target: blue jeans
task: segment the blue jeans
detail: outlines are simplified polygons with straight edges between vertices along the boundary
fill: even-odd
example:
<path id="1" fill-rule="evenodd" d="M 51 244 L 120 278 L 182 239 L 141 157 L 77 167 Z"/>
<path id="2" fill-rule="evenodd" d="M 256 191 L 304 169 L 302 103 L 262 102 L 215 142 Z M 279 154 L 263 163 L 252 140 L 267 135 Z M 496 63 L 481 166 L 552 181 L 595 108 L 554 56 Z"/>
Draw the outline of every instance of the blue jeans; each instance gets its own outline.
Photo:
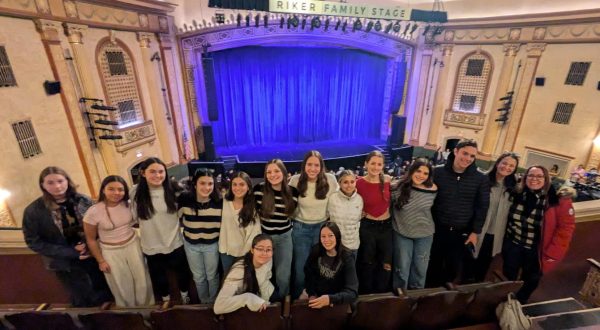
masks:
<path id="1" fill-rule="evenodd" d="M 304 282 L 305 276 L 304 271 L 304 267 L 310 253 L 312 246 L 319 242 L 319 234 L 322 223 L 308 224 L 293 219 L 293 229 L 292 233 L 293 249 L 293 254 L 294 282 L 292 288 L 292 299 L 298 299 L 304 288 Z"/>
<path id="2" fill-rule="evenodd" d="M 184 240 L 184 246 L 189 266 L 193 276 L 199 298 L 201 303 L 214 303 L 219 289 L 219 283 L 218 268 L 219 260 L 218 243 L 208 244 L 192 244 Z"/>
<path id="3" fill-rule="evenodd" d="M 220 253 L 220 257 L 221 263 L 223 270 L 223 276 L 226 276 L 233 264 L 238 258 L 228 254 L 224 253 Z"/>
<path id="4" fill-rule="evenodd" d="M 430 256 L 430 252 L 433 239 L 433 235 L 421 238 L 408 238 L 394 231 L 393 241 L 394 245 L 393 254 L 394 273 L 393 278 L 393 287 L 405 289 L 419 289 L 424 288 Z"/>
<path id="5" fill-rule="evenodd" d="M 289 292 L 291 268 L 293 253 L 292 230 L 290 230 L 285 233 L 277 235 L 271 235 L 273 242 L 274 253 L 273 254 L 273 261 L 275 272 L 276 283 L 281 297 L 285 297 Z"/>

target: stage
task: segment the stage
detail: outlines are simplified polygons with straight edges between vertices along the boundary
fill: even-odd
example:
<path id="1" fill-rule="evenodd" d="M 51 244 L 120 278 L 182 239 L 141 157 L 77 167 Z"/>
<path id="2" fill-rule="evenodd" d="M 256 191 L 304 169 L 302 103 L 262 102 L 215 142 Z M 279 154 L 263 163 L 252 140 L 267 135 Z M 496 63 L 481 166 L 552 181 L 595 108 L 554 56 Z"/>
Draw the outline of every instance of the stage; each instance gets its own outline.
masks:
<path id="1" fill-rule="evenodd" d="M 268 146 L 242 146 L 216 149 L 216 160 L 193 160 L 188 165 L 189 174 L 193 174 L 196 168 L 205 167 L 213 168 L 218 173 L 223 173 L 231 169 L 247 172 L 253 178 L 263 178 L 265 163 L 274 158 L 279 158 L 284 162 L 288 170 L 292 174 L 300 170 L 302 159 L 309 150 L 318 150 L 323 156 L 327 169 L 336 171 L 341 167 L 348 169 L 353 169 L 364 164 L 366 155 L 373 150 L 378 150 L 385 154 L 389 161 L 399 155 L 406 160 L 412 158 L 412 146 L 405 145 L 401 146 L 388 146 L 385 141 L 374 139 L 364 139 L 358 140 L 352 140 L 291 144 L 272 144 Z"/>

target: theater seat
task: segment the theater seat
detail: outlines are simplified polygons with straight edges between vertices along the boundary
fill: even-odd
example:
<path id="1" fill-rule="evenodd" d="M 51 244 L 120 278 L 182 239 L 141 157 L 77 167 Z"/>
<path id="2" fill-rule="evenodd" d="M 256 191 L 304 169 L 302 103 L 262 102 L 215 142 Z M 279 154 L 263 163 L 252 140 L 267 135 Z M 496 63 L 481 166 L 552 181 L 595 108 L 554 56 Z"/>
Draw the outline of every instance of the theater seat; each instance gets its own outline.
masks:
<path id="1" fill-rule="evenodd" d="M 292 304 L 290 310 L 290 314 L 291 330 L 304 330 L 308 329 L 321 330 L 330 330 L 345 329 L 349 314 L 349 304 L 334 305 L 333 307 L 326 307 L 319 309 L 310 308 L 307 301 L 297 301 Z"/>
<path id="2" fill-rule="evenodd" d="M 87 314 L 78 314 L 79 319 L 87 329 L 92 330 L 117 329 L 140 330 L 150 330 L 150 327 L 145 324 L 142 314 L 131 312 L 126 312 L 105 311 L 99 312 Z"/>
<path id="3" fill-rule="evenodd" d="M 350 319 L 349 328 L 354 329 L 392 330 L 404 328 L 410 320 L 410 316 L 414 305 L 414 299 L 406 297 L 399 297 L 391 295 L 384 296 L 368 295 L 360 296 L 357 302 L 355 311 Z"/>
<path id="4" fill-rule="evenodd" d="M 492 283 L 482 287 L 480 287 L 475 291 L 473 300 L 469 304 L 466 309 L 464 316 L 464 323 L 467 325 L 481 323 L 496 321 L 495 309 L 501 302 L 506 300 L 507 295 L 512 292 L 517 292 L 524 283 L 521 281 L 507 281 L 505 282 Z M 457 289 L 461 292 L 461 287 Z"/>
<path id="5" fill-rule="evenodd" d="M 278 303 L 269 305 L 266 310 L 259 312 L 252 312 L 247 308 L 243 308 L 231 313 L 225 314 L 223 316 L 224 330 L 248 330 L 250 325 L 260 325 L 260 330 L 283 330 L 285 327 L 285 322 L 282 316 L 281 304 Z"/>
<path id="6" fill-rule="evenodd" d="M 421 296 L 417 299 L 416 306 L 411 315 L 410 328 L 415 329 L 446 329 L 457 325 L 460 319 L 464 314 L 467 306 L 473 298 L 473 293 L 467 293 L 456 291 L 442 291 Z"/>
<path id="7" fill-rule="evenodd" d="M 52 330 L 74 330 L 78 328 L 69 314 L 60 312 L 40 311 L 30 311 L 7 315 L 4 317 L 18 330 L 22 329 L 25 330 L 37 329 Z"/>
<path id="8" fill-rule="evenodd" d="M 192 327 L 198 329 L 216 329 L 218 326 L 217 319 L 211 307 L 203 305 L 195 306 L 191 305 L 187 306 L 181 306 L 179 305 L 169 309 L 157 311 L 153 311 L 151 314 L 151 318 L 154 329 L 170 330 L 175 329 L 186 329 Z"/>

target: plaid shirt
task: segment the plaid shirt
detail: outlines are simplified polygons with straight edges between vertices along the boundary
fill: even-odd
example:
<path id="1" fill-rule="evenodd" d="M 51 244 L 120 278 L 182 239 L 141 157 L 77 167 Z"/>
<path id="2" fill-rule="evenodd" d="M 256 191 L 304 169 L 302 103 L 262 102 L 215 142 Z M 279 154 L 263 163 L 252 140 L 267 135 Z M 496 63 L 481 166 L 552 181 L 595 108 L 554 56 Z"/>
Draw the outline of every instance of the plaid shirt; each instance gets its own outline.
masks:
<path id="1" fill-rule="evenodd" d="M 541 224 L 545 207 L 545 196 L 537 194 L 524 192 L 514 196 L 512 205 L 511 205 L 508 216 L 507 230 L 506 234 L 508 239 L 515 243 L 528 249 L 533 248 L 540 241 L 541 228 Z M 527 198 L 536 198 L 534 205 L 530 212 L 526 212 L 526 207 L 528 203 Z"/>

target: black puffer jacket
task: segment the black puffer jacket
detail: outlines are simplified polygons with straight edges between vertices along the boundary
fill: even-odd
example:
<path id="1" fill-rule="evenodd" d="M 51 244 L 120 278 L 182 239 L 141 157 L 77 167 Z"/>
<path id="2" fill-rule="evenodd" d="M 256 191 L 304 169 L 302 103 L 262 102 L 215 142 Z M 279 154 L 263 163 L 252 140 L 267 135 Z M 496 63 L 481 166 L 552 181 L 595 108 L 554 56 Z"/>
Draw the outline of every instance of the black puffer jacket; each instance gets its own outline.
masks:
<path id="1" fill-rule="evenodd" d="M 463 173 L 457 173 L 453 170 L 452 166 L 454 159 L 454 154 L 450 153 L 446 164 L 438 166 L 434 168 L 434 181 L 438 188 L 438 192 L 432 208 L 433 217 L 436 224 L 443 224 L 456 227 L 461 230 L 480 233 L 484 224 L 489 205 L 490 195 L 490 187 L 489 180 L 483 173 L 479 172 L 475 163 L 471 164 Z"/>

